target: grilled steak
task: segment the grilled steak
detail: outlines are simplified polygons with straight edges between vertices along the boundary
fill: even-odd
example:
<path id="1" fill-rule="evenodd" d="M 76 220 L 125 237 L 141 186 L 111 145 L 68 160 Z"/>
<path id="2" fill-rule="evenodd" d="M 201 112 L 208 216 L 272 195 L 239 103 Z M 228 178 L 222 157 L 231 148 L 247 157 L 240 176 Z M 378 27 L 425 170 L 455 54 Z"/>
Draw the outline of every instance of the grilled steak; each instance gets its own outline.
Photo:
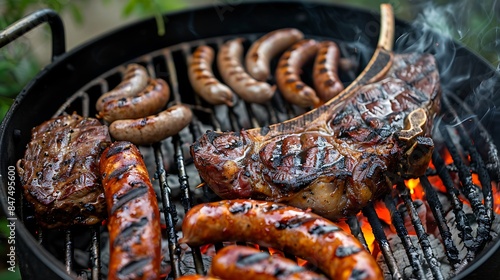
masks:
<path id="1" fill-rule="evenodd" d="M 110 141 L 107 127 L 100 124 L 97 119 L 83 117 L 75 114 L 69 116 L 61 116 L 47 121 L 32 129 L 32 137 L 27 146 L 24 157 L 18 161 L 17 166 L 24 192 L 25 199 L 34 206 L 36 219 L 43 228 L 56 228 L 74 225 L 89 225 L 99 223 L 106 214 L 106 203 L 98 172 L 99 168 L 98 160 L 101 152 Z"/>
<path id="2" fill-rule="evenodd" d="M 221 197 L 226 199 L 251 198 L 282 202 L 301 208 L 310 208 L 316 213 L 334 220 L 357 212 L 371 201 L 389 190 L 395 181 L 401 178 L 422 176 L 429 163 L 433 148 L 433 143 L 430 135 L 433 119 L 439 110 L 440 87 L 438 71 L 432 54 L 394 54 L 389 70 L 381 79 L 340 95 L 317 109 L 289 121 L 263 128 L 221 133 L 209 131 L 191 146 L 191 151 L 195 165 L 204 181 Z"/>

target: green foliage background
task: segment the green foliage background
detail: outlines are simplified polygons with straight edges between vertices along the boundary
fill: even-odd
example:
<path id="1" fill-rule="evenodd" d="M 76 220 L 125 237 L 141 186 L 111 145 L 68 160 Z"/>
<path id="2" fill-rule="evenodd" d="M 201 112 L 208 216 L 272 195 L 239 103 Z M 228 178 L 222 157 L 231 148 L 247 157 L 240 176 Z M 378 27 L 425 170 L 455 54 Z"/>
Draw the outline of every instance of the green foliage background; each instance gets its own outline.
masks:
<path id="1" fill-rule="evenodd" d="M 461 42 L 484 57 L 495 66 L 500 65 L 500 3 L 494 0 L 477 1 L 429 0 L 383 0 L 326 0 L 322 1 L 355 6 L 374 10 L 378 10 L 380 3 L 387 2 L 393 5 L 397 17 L 408 21 L 423 20 L 431 27 L 437 29 Z M 0 50 L 0 120 L 2 120 L 13 100 L 20 91 L 39 71 L 41 67 L 36 60 L 27 41 L 22 39 Z M 84 23 L 85 19 L 80 10 L 90 0 L 0 0 L 0 29 L 3 29 L 35 8 L 51 8 L 59 12 L 69 12 L 77 23 Z M 132 15 L 153 16 L 157 19 L 159 33 L 163 34 L 165 18 L 162 13 L 189 7 L 184 0 L 126 0 L 123 6 L 122 13 L 125 18 Z M 227 4 L 235 7 L 246 0 L 192 0 L 190 5 L 207 4 L 218 5 Z M 440 12 L 434 17 L 424 12 L 430 7 Z M 101 0 L 105 4 L 115 0 Z M 419 17 L 423 12 L 424 16 Z"/>

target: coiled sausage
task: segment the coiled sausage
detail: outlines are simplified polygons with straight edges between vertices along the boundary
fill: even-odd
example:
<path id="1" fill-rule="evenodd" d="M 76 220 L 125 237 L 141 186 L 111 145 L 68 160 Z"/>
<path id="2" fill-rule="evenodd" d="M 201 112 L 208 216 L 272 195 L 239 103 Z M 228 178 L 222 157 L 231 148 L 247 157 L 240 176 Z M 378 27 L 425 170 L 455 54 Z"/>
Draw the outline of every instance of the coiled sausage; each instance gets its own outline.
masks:
<path id="1" fill-rule="evenodd" d="M 303 39 L 304 35 L 300 30 L 293 28 L 283 28 L 285 29 L 280 29 L 270 32 L 256 40 L 251 46 L 246 55 L 245 59 L 246 69 L 251 76 L 260 81 L 266 81 L 270 75 L 270 62 L 273 57 L 284 51 L 297 41 Z"/>
<path id="2" fill-rule="evenodd" d="M 116 120 L 123 119 L 131 119 L 145 117 L 156 113 L 166 105 L 170 96 L 170 91 L 166 82 L 162 79 L 149 79 L 148 85 L 141 92 L 134 96 L 119 98 L 121 99 L 112 99 L 103 104 L 103 108 L 99 113 L 99 117 L 110 123 Z"/>
<path id="3" fill-rule="evenodd" d="M 236 39 L 230 40 L 223 44 L 217 55 L 217 63 L 219 71 L 225 83 L 234 90 L 234 92 L 244 100 L 251 103 L 263 103 L 271 99 L 275 91 L 275 87 L 265 82 L 258 81 L 251 77 L 245 70 L 242 65 L 242 60 L 243 50 L 242 41 L 245 39 L 237 38 Z"/>
<path id="4" fill-rule="evenodd" d="M 314 62 L 313 73 L 313 82 L 318 96 L 324 103 L 342 91 L 344 87 L 338 75 L 338 70 L 340 59 L 340 51 L 336 43 L 332 41 L 324 41 L 319 44 L 318 52 Z"/>
<path id="5" fill-rule="evenodd" d="M 166 109 L 158 114 L 137 119 L 117 120 L 110 124 L 109 131 L 112 137 L 116 140 L 122 140 L 129 141 L 137 145 L 143 145 L 155 143 L 176 134 L 190 123 L 192 119 L 192 112 L 190 108 L 184 105 L 180 104 Z"/>
<path id="6" fill-rule="evenodd" d="M 101 95 L 96 103 L 96 107 L 97 111 L 101 111 L 103 108 L 103 106 L 107 101 L 115 99 L 119 99 L 136 95 L 140 92 L 147 86 L 148 80 L 148 74 L 145 68 L 138 64 L 134 63 L 127 65 L 126 71 L 122 80 L 119 85 L 118 85 L 110 91 Z"/>
<path id="7" fill-rule="evenodd" d="M 204 100 L 213 105 L 225 104 L 228 106 L 234 106 L 233 93 L 230 88 L 220 82 L 214 75 L 212 69 L 212 65 L 214 58 L 214 50 L 209 46 L 203 45 L 196 48 L 196 49 L 190 58 L 188 69 L 190 82 L 195 92 L 203 98 Z"/>
<path id="8" fill-rule="evenodd" d="M 301 80 L 300 74 L 302 66 L 316 55 L 318 47 L 317 41 L 310 39 L 305 39 L 296 43 L 281 56 L 276 71 L 276 81 L 279 89 L 285 99 L 291 103 L 303 107 L 307 107 L 312 106 L 317 107 L 322 104 L 315 91 Z"/>

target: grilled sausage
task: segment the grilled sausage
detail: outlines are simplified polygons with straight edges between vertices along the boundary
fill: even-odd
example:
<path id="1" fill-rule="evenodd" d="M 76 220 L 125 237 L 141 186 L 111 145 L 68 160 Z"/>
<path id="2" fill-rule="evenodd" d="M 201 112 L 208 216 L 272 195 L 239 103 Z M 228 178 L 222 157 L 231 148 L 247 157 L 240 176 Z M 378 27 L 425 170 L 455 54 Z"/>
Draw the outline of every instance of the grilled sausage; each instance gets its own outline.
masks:
<path id="1" fill-rule="evenodd" d="M 303 39 L 304 35 L 301 31 L 293 28 L 286 28 L 284 29 L 279 29 L 271 32 L 263 36 L 254 42 L 247 53 L 245 58 L 245 62 L 247 70 L 251 76 L 260 81 L 266 81 L 270 74 L 270 62 L 273 57 L 284 51 L 297 41 Z"/>
<path id="2" fill-rule="evenodd" d="M 115 99 L 119 99 L 136 95 L 140 92 L 147 86 L 148 80 L 148 74 L 145 68 L 138 64 L 133 63 L 128 65 L 124 76 L 120 84 L 110 91 L 101 95 L 96 103 L 96 107 L 97 111 L 101 111 L 103 108 L 103 106 L 107 101 Z"/>
<path id="3" fill-rule="evenodd" d="M 318 47 L 317 41 L 310 39 L 305 39 L 296 43 L 281 56 L 276 71 L 276 81 L 279 89 L 285 99 L 291 103 L 303 107 L 307 107 L 311 106 L 318 107 L 322 102 L 317 96 L 315 91 L 301 80 L 300 74 L 302 66 L 316 55 Z"/>
<path id="4" fill-rule="evenodd" d="M 269 253 L 263 252 L 255 248 L 244 246 L 231 245 L 225 247 L 218 252 L 212 260 L 212 264 L 208 275 L 220 277 L 223 279 L 228 279 L 251 280 L 255 279 L 278 280 L 327 280 L 325 277 L 300 266 L 290 259 L 276 255 L 270 255 Z"/>
<path id="5" fill-rule="evenodd" d="M 195 205 L 185 216 L 182 226 L 183 236 L 180 241 L 192 246 L 228 241 L 252 242 L 266 247 L 270 247 L 285 251 L 307 260 L 319 268 L 331 279 L 382 279 L 381 271 L 374 259 L 362 246 L 354 236 L 345 232 L 334 223 L 315 214 L 282 204 L 262 201 L 238 199 L 240 200 L 225 200 L 217 202 Z"/>
<path id="6" fill-rule="evenodd" d="M 344 87 L 338 75 L 338 70 L 340 59 L 340 51 L 336 43 L 331 41 L 324 41 L 319 44 L 318 52 L 314 62 L 313 73 L 313 82 L 318 96 L 324 103 L 342 91 Z"/>
<path id="7" fill-rule="evenodd" d="M 170 96 L 170 91 L 166 82 L 161 79 L 149 79 L 148 84 L 144 90 L 134 96 L 117 99 L 108 100 L 103 106 L 103 108 L 99 113 L 99 117 L 110 123 L 116 120 L 125 119 L 132 119 L 144 117 L 157 113 L 160 110 L 167 104 Z"/>
<path id="8" fill-rule="evenodd" d="M 220 280 L 220 278 L 215 278 L 215 277 L 200 275 L 197 274 L 193 275 L 186 275 L 175 279 L 178 280 Z"/>
<path id="9" fill-rule="evenodd" d="M 217 56 L 217 65 L 224 82 L 233 89 L 235 93 L 239 95 L 244 100 L 251 103 L 263 103 L 271 99 L 275 91 L 275 86 L 272 86 L 265 82 L 258 81 L 253 78 L 246 72 L 242 65 L 242 60 L 243 48 L 242 44 L 243 38 L 236 38 L 225 43 L 220 49 Z"/>
<path id="10" fill-rule="evenodd" d="M 190 58 L 188 70 L 190 82 L 195 92 L 203 98 L 204 100 L 213 105 L 225 104 L 228 106 L 233 106 L 233 94 L 230 88 L 219 81 L 214 75 L 212 69 L 212 65 L 214 58 L 214 51 L 210 46 L 203 45 L 196 48 L 196 49 Z"/>
<path id="11" fill-rule="evenodd" d="M 128 142 L 121 141 L 112 143 L 109 147 L 104 150 L 100 158 L 100 164 L 99 168 L 102 179 L 108 210 L 108 225 L 110 244 L 110 255 L 108 279 L 160 279 L 161 243 L 160 214 L 155 194 L 145 165 L 140 152 L 137 147 Z"/>
<path id="12" fill-rule="evenodd" d="M 110 124 L 109 130 L 112 137 L 116 140 L 124 140 L 129 141 L 137 145 L 143 145 L 155 143 L 176 134 L 190 123 L 192 119 L 192 112 L 190 108 L 184 105 L 175 105 L 157 114 L 140 119 L 118 120 Z"/>

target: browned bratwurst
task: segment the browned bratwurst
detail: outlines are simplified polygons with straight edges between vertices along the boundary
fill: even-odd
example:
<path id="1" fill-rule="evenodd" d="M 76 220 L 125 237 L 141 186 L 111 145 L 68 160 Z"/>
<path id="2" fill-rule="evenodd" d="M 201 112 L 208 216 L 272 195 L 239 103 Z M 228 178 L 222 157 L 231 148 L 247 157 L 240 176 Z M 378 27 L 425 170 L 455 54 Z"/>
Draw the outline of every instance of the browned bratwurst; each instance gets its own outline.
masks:
<path id="1" fill-rule="evenodd" d="M 99 116 L 103 118 L 106 121 L 110 123 L 116 120 L 125 119 L 132 119 L 144 117 L 157 113 L 160 110 L 167 104 L 170 96 L 170 91 L 166 82 L 161 79 L 149 79 L 148 84 L 144 90 L 133 96 L 116 99 L 111 99 L 103 104 L 103 109 L 99 112 Z"/>
<path id="2" fill-rule="evenodd" d="M 143 145 L 155 143 L 176 134 L 190 123 L 192 119 L 192 112 L 190 108 L 184 105 L 175 105 L 157 114 L 138 119 L 120 120 L 115 121 L 110 125 L 109 130 L 112 137 L 116 140 L 124 140 L 129 141 L 137 145 Z"/>
<path id="3" fill-rule="evenodd" d="M 314 62 L 313 73 L 313 82 L 318 96 L 324 103 L 341 92 L 345 88 L 338 75 L 338 70 L 340 59 L 340 52 L 336 43 L 331 41 L 324 41 L 319 44 L 318 52 Z"/>
<path id="4" fill-rule="evenodd" d="M 219 81 L 214 75 L 212 69 L 212 65 L 214 58 L 214 50 L 209 46 L 203 45 L 196 48 L 189 60 L 188 73 L 189 79 L 194 91 L 210 104 L 215 105 L 225 104 L 228 106 L 233 106 L 233 94 L 230 88 Z"/>
<path id="5" fill-rule="evenodd" d="M 160 279 L 161 243 L 160 214 L 155 194 L 145 165 L 139 150 L 132 143 L 120 141 L 112 143 L 102 154 L 100 160 L 100 169 L 108 210 L 108 225 L 110 244 L 110 255 L 108 279 Z"/>
<path id="6" fill-rule="evenodd" d="M 303 39 L 304 35 L 302 32 L 297 29 L 291 28 L 285 28 L 273 31 L 261 37 L 252 44 L 246 55 L 245 60 L 246 68 L 251 76 L 260 81 L 266 81 L 270 74 L 270 62 L 273 57 L 284 51 L 297 41 Z"/>
<path id="7" fill-rule="evenodd" d="M 227 200 L 197 205 L 188 212 L 183 220 L 182 229 L 184 235 L 180 241 L 192 246 L 228 241 L 252 242 L 262 246 L 275 248 L 292 254 L 307 260 L 319 268 L 332 279 L 382 279 L 381 271 L 374 259 L 362 246 L 354 236 L 345 232 L 334 223 L 315 214 L 296 208 L 277 203 L 253 200 L 242 200 Z"/>
<path id="8" fill-rule="evenodd" d="M 287 258 L 276 255 L 271 255 L 267 252 L 263 252 L 255 248 L 244 246 L 231 245 L 225 247 L 218 252 L 212 260 L 211 269 L 210 267 L 209 275 L 220 277 L 224 279 L 253 280 L 255 279 L 268 280 L 327 280 L 327 278 L 312 271 L 310 271 Z"/>
<path id="9" fill-rule="evenodd" d="M 188 275 L 182 276 L 178 278 L 175 279 L 177 280 L 220 280 L 220 278 L 210 277 L 212 276 L 207 276 L 196 274 L 194 275 Z"/>
<path id="10" fill-rule="evenodd" d="M 303 107 L 307 107 L 311 106 L 318 107 L 322 103 L 316 94 L 316 92 L 302 81 L 300 75 L 302 66 L 308 61 L 313 59 L 317 52 L 318 48 L 318 42 L 312 39 L 305 39 L 296 43 L 281 56 L 276 71 L 276 82 L 280 91 L 285 99 L 291 103 Z"/>
<path id="11" fill-rule="evenodd" d="M 230 40 L 223 44 L 217 55 L 217 65 L 224 82 L 230 87 L 244 100 L 251 103 L 263 103 L 271 99 L 275 91 L 275 86 L 272 86 L 265 82 L 258 81 L 253 78 L 246 72 L 242 65 L 243 46 L 242 44 L 243 38 L 235 38 L 237 39 Z"/>
<path id="12" fill-rule="evenodd" d="M 110 91 L 101 95 L 96 103 L 96 107 L 97 111 L 101 111 L 103 109 L 103 105 L 108 101 L 111 100 L 124 98 L 136 95 L 140 92 L 147 86 L 148 80 L 148 74 L 145 68 L 138 64 L 132 63 L 127 66 L 125 74 L 120 84 Z"/>

